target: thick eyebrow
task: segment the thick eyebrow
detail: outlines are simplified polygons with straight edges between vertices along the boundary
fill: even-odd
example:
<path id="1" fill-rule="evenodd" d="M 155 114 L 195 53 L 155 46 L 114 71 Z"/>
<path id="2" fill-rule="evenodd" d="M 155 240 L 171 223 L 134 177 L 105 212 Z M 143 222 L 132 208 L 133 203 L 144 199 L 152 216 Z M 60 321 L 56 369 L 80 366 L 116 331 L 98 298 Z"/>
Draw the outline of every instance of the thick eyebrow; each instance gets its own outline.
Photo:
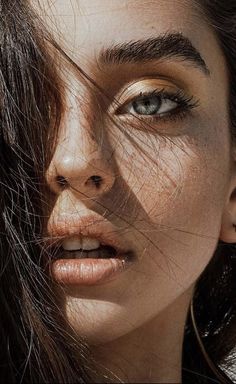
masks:
<path id="1" fill-rule="evenodd" d="M 188 62 L 202 71 L 207 75 L 211 74 L 205 62 L 197 49 L 192 45 L 191 41 L 180 33 L 167 33 L 156 37 L 152 37 L 144 40 L 131 41 L 117 44 L 107 48 L 103 48 L 99 55 L 99 61 L 104 64 L 112 64 L 145 63 L 154 60 L 159 60 L 165 58 L 176 58 Z"/>

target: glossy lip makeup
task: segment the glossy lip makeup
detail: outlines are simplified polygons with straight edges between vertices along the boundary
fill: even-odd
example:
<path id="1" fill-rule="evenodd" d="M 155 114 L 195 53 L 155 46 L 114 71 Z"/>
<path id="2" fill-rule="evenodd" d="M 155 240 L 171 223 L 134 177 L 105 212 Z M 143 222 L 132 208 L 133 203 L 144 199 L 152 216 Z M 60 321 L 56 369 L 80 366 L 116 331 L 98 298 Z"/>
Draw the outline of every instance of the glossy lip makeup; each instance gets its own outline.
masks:
<path id="1" fill-rule="evenodd" d="M 95 215 L 71 220 L 71 217 L 64 218 L 50 225 L 49 233 L 53 236 L 51 237 L 52 249 L 52 256 L 50 266 L 50 273 L 54 281 L 60 284 L 67 285 L 99 285 L 110 281 L 116 278 L 129 267 L 134 263 L 135 257 L 133 251 L 126 247 L 122 241 L 113 225 L 103 218 L 98 219 Z"/>

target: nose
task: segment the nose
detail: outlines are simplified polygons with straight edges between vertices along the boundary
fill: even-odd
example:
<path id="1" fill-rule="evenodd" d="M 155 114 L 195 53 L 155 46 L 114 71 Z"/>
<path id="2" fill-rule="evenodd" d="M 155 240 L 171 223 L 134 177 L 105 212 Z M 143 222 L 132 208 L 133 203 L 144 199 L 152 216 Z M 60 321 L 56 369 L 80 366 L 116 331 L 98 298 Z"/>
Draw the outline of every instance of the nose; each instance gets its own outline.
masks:
<path id="1" fill-rule="evenodd" d="M 100 140 L 96 132 L 101 131 L 101 125 L 99 127 L 94 118 L 92 123 L 87 114 L 85 117 L 79 110 L 77 102 L 76 105 L 71 105 L 65 113 L 62 120 L 55 150 L 46 174 L 46 179 L 50 188 L 54 193 L 59 194 L 65 189 L 70 189 L 72 193 L 81 195 L 87 197 L 96 197 L 109 191 L 114 184 L 115 178 L 114 166 L 112 162 L 112 151 L 107 140 L 105 138 L 104 131 Z"/>

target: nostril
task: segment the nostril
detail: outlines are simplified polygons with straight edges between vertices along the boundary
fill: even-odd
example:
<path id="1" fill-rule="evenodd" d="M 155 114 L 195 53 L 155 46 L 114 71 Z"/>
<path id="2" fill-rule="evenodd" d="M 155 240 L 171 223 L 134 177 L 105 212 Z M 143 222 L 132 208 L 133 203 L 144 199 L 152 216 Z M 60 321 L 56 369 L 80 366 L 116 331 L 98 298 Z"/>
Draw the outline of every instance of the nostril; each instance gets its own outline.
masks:
<path id="1" fill-rule="evenodd" d="M 57 176 L 56 179 L 57 184 L 61 187 L 65 187 L 68 186 L 68 181 L 64 178 L 66 177 L 61 176 Z"/>
<path id="2" fill-rule="evenodd" d="M 94 175 L 90 177 L 89 177 L 85 183 L 85 185 L 92 185 L 96 187 L 96 189 L 98 189 L 100 188 L 103 181 L 102 177 L 98 175 Z M 70 185 L 69 181 L 63 176 L 60 176 L 60 175 L 56 177 L 56 182 L 59 187 L 64 189 Z"/>
<path id="3" fill-rule="evenodd" d="M 94 175 L 92 176 L 87 180 L 85 184 L 86 184 L 86 185 L 91 183 L 94 184 L 97 189 L 100 188 L 101 185 L 103 180 L 102 181 L 102 177 L 98 175 Z"/>

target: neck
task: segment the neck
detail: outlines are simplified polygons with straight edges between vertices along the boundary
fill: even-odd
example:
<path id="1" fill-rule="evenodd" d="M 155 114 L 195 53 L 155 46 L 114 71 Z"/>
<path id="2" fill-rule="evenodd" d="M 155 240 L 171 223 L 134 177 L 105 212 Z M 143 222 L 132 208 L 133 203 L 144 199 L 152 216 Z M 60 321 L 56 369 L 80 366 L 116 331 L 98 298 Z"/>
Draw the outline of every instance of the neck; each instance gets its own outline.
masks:
<path id="1" fill-rule="evenodd" d="M 182 359 L 182 349 L 184 334 L 184 329 L 188 307 L 192 294 L 192 287 L 181 296 L 172 304 L 156 317 L 141 327 L 128 334 L 118 339 L 104 345 L 93 347 L 93 356 L 100 367 L 98 373 L 94 378 L 95 382 L 104 382 L 104 376 L 107 383 L 118 382 L 131 382 L 135 383 L 139 382 L 160 383 L 181 383 Z"/>

